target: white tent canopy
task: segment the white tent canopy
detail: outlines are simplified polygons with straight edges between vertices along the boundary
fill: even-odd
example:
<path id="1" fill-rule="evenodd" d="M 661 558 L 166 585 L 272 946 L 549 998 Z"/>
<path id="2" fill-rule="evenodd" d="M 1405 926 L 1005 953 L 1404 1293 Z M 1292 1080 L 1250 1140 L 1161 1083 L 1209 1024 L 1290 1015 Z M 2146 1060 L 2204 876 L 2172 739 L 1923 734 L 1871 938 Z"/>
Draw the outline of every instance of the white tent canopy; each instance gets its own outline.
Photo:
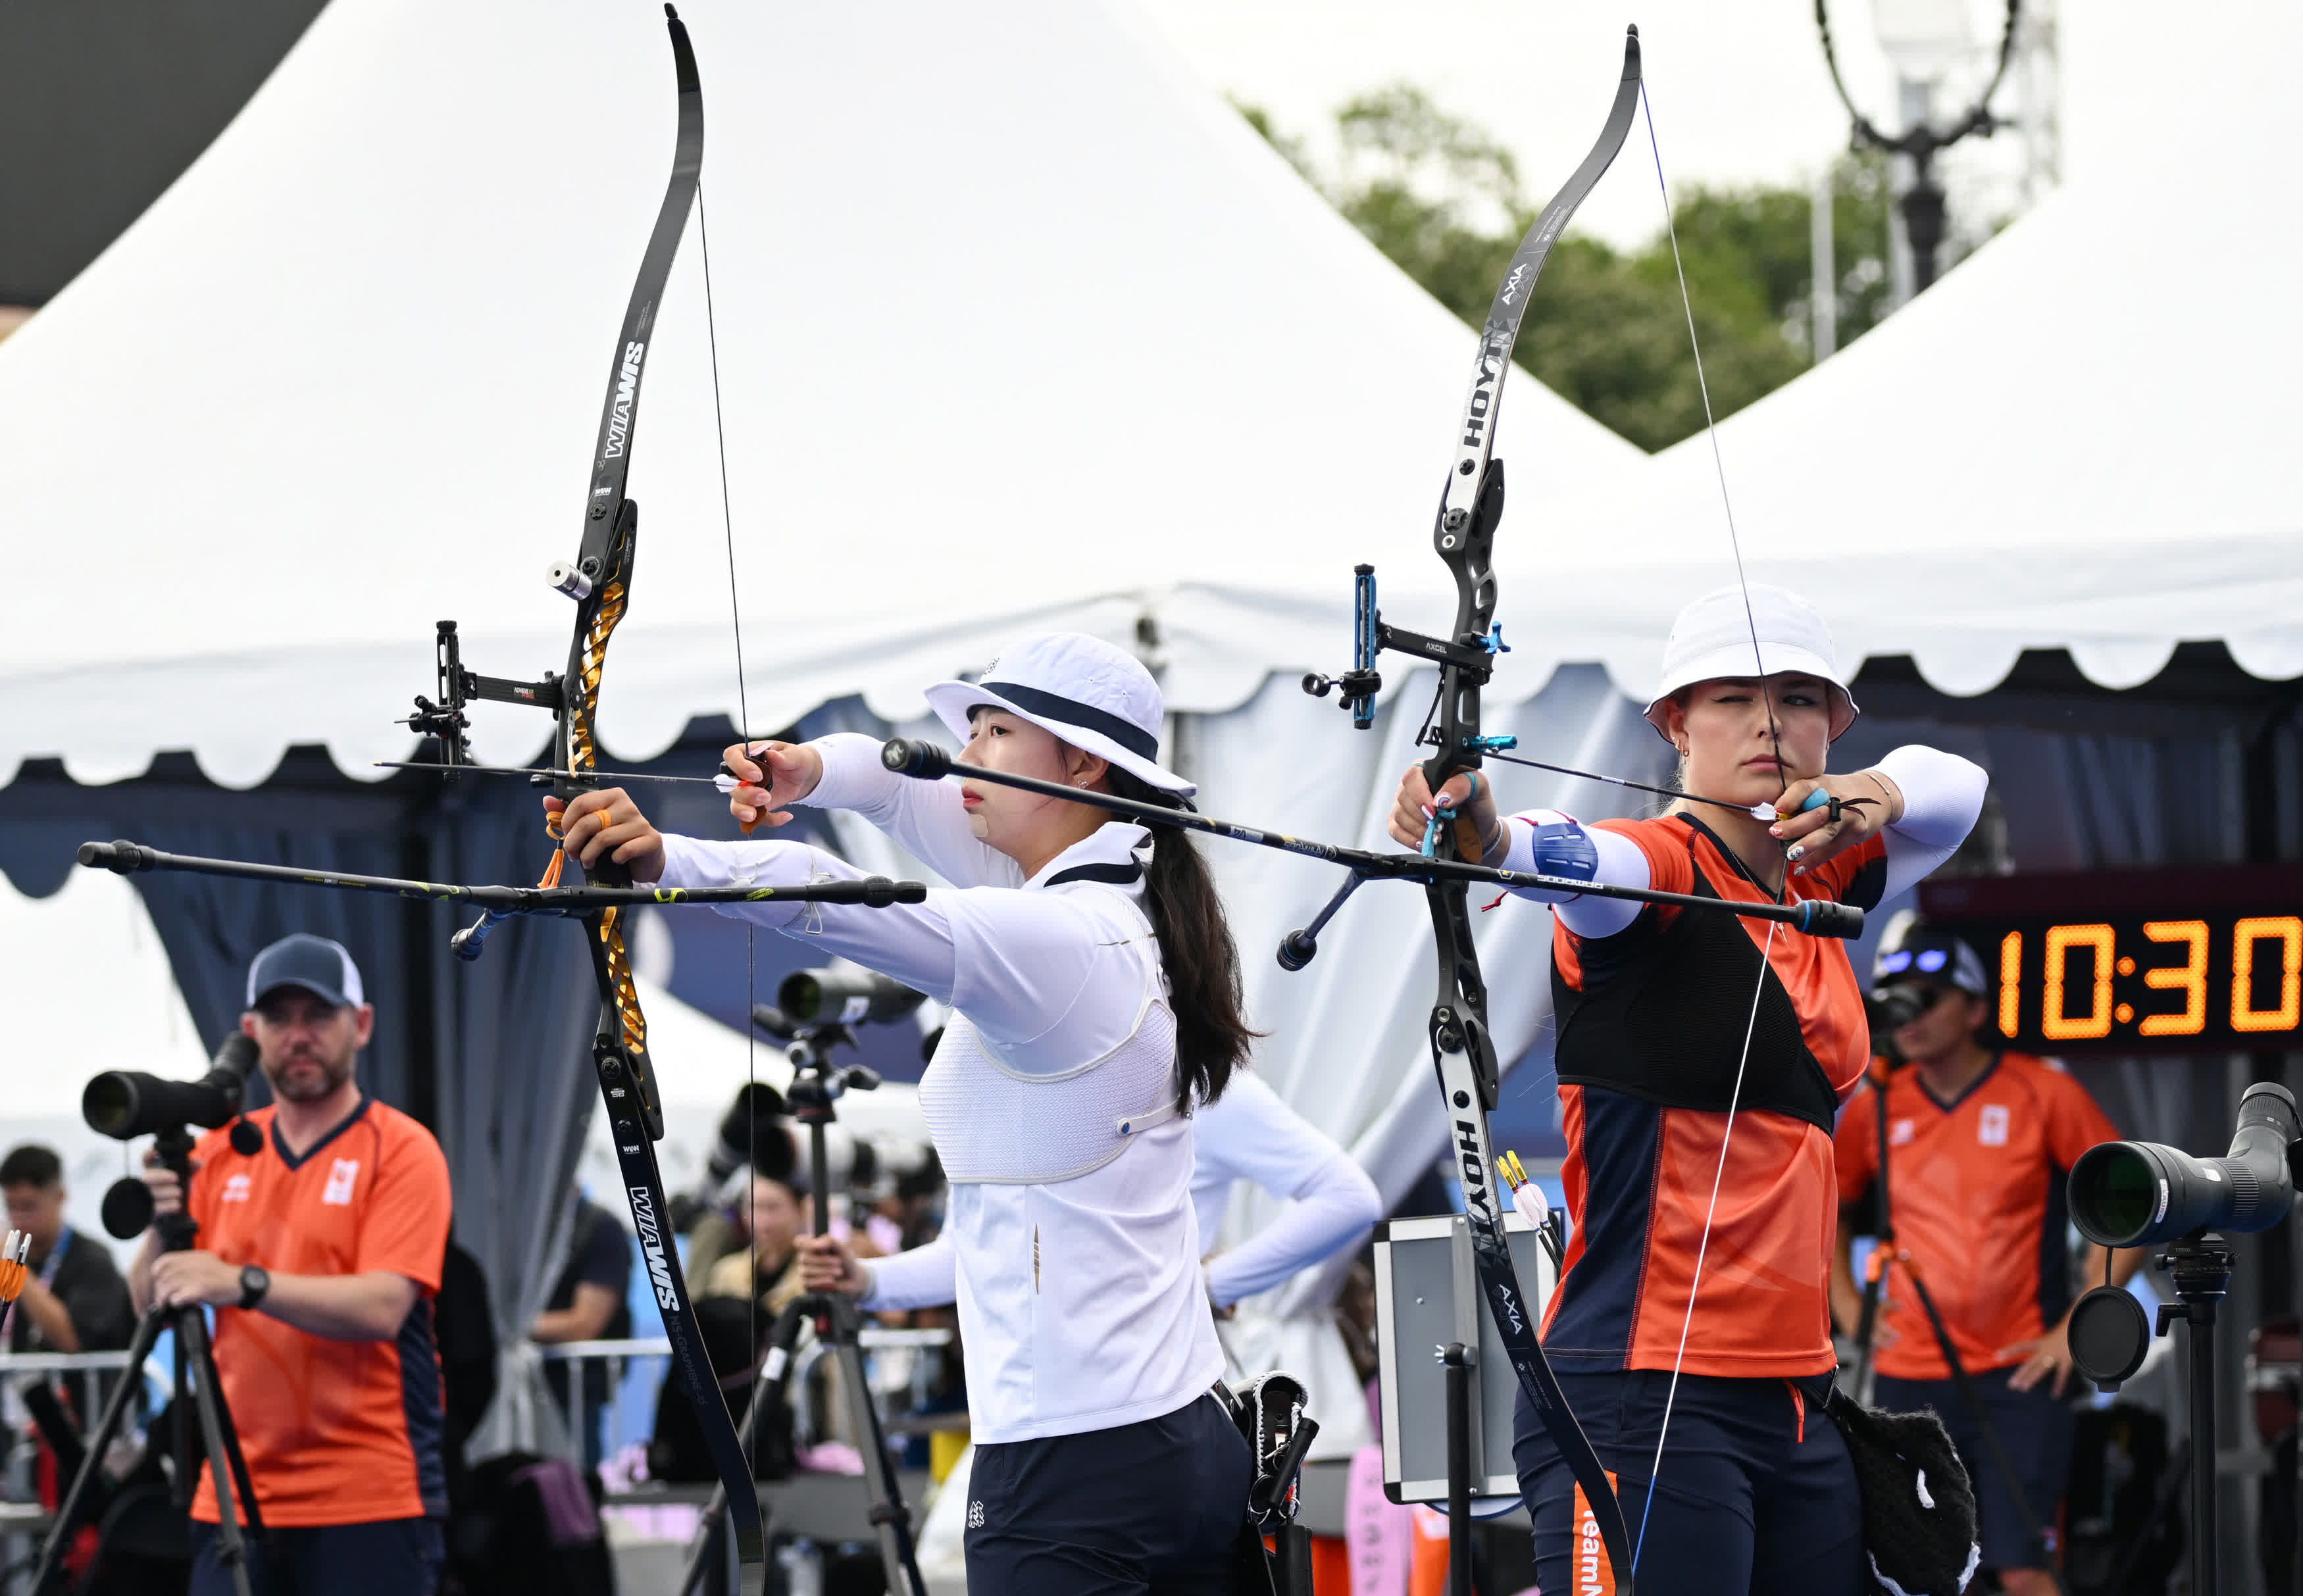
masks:
<path id="1" fill-rule="evenodd" d="M 1717 440 L 1690 438 L 1641 469 L 1636 491 L 1582 494 L 1558 512 L 1576 531 L 1566 570 L 1517 539 L 1498 551 L 1506 584 L 1540 579 L 1609 595 L 1589 640 L 1627 693 L 1650 685 L 1658 639 L 1685 597 L 1733 579 L 1722 477 L 1750 576 L 1807 592 L 1832 619 L 1842 662 L 1906 653 L 1939 691 L 1974 695 L 1998 684 L 2024 649 L 2064 648 L 2091 681 L 2126 689 L 2156 676 L 2179 642 L 2219 639 L 2250 674 L 2282 680 L 2303 671 L 2303 401 L 2290 374 L 2303 353 L 2303 315 L 2292 264 L 2303 251 L 2303 213 L 2276 178 L 2303 158 L 2303 106 L 2290 88 L 2303 62 L 2303 13 L 2291 5 L 2248 5 L 2206 29 L 2127 3 L 2077 8 L 2068 16 L 2072 71 L 2105 68 L 2073 85 L 2077 103 L 2120 107 L 2125 127 L 2083 125 L 2068 183 L 1851 349 L 1722 424 Z M 2137 52 L 2109 49 L 2110 32 L 2165 40 L 2137 76 Z M 1628 550 L 1652 573 L 1638 584 L 1610 582 Z"/>
<path id="2" fill-rule="evenodd" d="M 1471 337 L 1367 245 L 1116 2 L 779 13 L 708 1 L 689 8 L 704 78 L 717 327 L 706 328 L 698 230 L 690 228 L 651 359 L 631 486 L 645 508 L 642 575 L 603 696 L 603 735 L 618 759 L 658 752 L 693 715 L 738 711 L 711 399 L 715 333 L 753 727 L 778 726 L 844 693 L 907 718 L 923 681 L 985 661 L 1005 636 L 1050 624 L 1131 638 L 1152 618 L 1178 710 L 1231 710 L 1272 672 L 1344 664 L 1349 562 L 1375 560 L 1396 617 L 1438 630 L 1447 601 L 1426 533 Z M 608 343 L 666 167 L 673 108 L 660 28 L 617 4 L 415 8 L 339 0 L 223 137 L 117 245 L 0 351 L 0 525 L 31 594 L 0 645 L 0 771 L 56 752 L 80 780 L 116 779 L 178 746 L 230 785 L 261 781 L 290 743 L 321 742 L 352 772 L 409 747 L 391 717 L 429 684 L 431 622 L 461 617 L 474 669 L 529 676 L 561 662 L 568 613 L 539 572 L 571 549 Z M 2303 312 L 2283 279 L 2303 232 L 2258 179 L 2303 150 L 2295 101 L 2273 87 L 2303 59 L 2291 8 L 2252 7 L 2245 52 L 2201 29 L 2212 74 L 2172 46 L 2156 85 L 2074 84 L 2073 105 L 2162 103 L 2147 128 L 2074 137 L 2073 181 L 1870 338 L 1722 425 L 1650 463 L 1521 375 L 1502 423 L 1514 488 L 1499 558 L 1507 639 L 1495 693 L 1523 701 L 1565 660 L 1599 660 L 1637 694 L 1675 604 L 1731 576 L 1722 474 L 1751 574 L 1809 591 L 1835 619 L 1845 660 L 1906 651 L 1946 691 L 1986 690 L 2026 647 L 2063 647 L 2105 685 L 2147 679 L 2181 639 L 2221 638 L 2259 676 L 2303 672 L 2303 406 L 2284 374 L 2303 344 Z M 536 716 L 485 705 L 477 714 L 482 757 L 521 760 L 541 743 Z M 2088 31 L 2165 26 L 2125 3 L 2066 19 L 2074 79 L 2095 59 Z"/>
<path id="3" fill-rule="evenodd" d="M 2181 641 L 2222 640 L 2245 670 L 2272 680 L 2303 675 L 2303 399 L 2290 374 L 2303 354 L 2303 302 L 2292 290 L 2303 214 L 2275 179 L 2303 159 L 2303 103 L 2290 89 L 2303 63 L 2303 10 L 2250 4 L 2212 29 L 2181 26 L 2159 12 L 2119 0 L 2065 15 L 2072 100 L 2096 113 L 2075 128 L 2071 181 L 1852 347 L 1720 424 L 1717 441 L 1700 433 L 1623 477 L 1509 517 L 1496 551 L 1506 634 L 1521 651 L 1499 669 L 1497 692 L 1507 702 L 1531 694 L 1561 660 L 1600 661 L 1626 696 L 1646 698 L 1670 618 L 1689 597 L 1737 581 L 1729 508 L 1748 576 L 1807 592 L 1830 618 L 1844 668 L 1880 655 L 1910 655 L 1939 691 L 1975 695 L 2000 683 L 2024 649 L 2062 649 L 2099 685 L 2130 688 L 2155 676 Z M 1332 579 L 1258 592 L 1218 580 L 1190 588 L 1164 611 L 1163 628 L 1179 654 L 1221 653 L 1246 638 L 1278 659 L 1335 659 L 1339 589 Z M 1400 568 L 1420 596 L 1386 608 L 1405 624 L 1434 630 L 1447 615 L 1428 553 Z M 2132 42 L 2147 36 L 2164 44 L 2145 59 Z"/>
<path id="4" fill-rule="evenodd" d="M 791 9 L 704 0 L 686 9 L 704 76 L 713 323 L 707 326 L 701 229 L 690 224 L 648 363 L 630 477 L 644 533 L 633 608 L 611 657 L 603 735 L 620 759 L 656 753 L 696 714 L 738 712 L 713 410 L 714 339 L 753 727 L 771 727 L 858 689 L 891 713 L 916 712 L 921 683 L 987 660 L 1006 635 L 1051 622 L 1134 637 L 1138 617 L 1181 582 L 1314 583 L 1344 595 L 1349 560 L 1393 549 L 1427 563 L 1430 508 L 1473 344 L 1463 327 L 1379 256 L 1121 6 L 1034 0 Z M 654 8 L 597 0 L 465 6 L 337 0 L 211 149 L 109 251 L 0 350 L 0 524 L 30 592 L 0 646 L 0 781 L 26 756 L 61 753 L 83 781 L 135 774 L 156 750 L 190 746 L 224 784 L 259 782 L 290 743 L 322 742 L 349 772 L 410 747 L 390 718 L 430 685 L 433 621 L 458 616 L 472 669 L 528 678 L 563 661 L 569 614 L 541 573 L 573 551 L 613 333 L 667 173 L 675 109 L 668 45 Z M 1504 447 L 1545 465 L 1527 503 L 1639 463 L 1638 451 L 1523 376 L 1502 422 Z M 1193 674 L 1185 709 L 1231 708 L 1270 666 L 1251 650 Z M 514 761 L 540 745 L 538 717 L 486 709 L 477 717 L 481 756 Z M 1598 126 L 1612 63 L 1581 75 Z"/>

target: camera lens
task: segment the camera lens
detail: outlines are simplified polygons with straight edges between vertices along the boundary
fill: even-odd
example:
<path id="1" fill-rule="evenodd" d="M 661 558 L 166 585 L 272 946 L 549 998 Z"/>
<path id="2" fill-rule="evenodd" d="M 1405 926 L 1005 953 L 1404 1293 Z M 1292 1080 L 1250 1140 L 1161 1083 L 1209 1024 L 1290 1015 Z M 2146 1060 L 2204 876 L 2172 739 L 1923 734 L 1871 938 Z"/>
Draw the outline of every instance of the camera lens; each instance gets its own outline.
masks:
<path id="1" fill-rule="evenodd" d="M 133 1137 L 138 1097 L 134 1083 L 124 1072 L 106 1072 L 91 1079 L 83 1090 L 83 1116 L 86 1122 L 100 1134 L 123 1140 Z"/>
<path id="2" fill-rule="evenodd" d="M 829 1006 L 825 1001 L 824 980 L 818 971 L 802 970 L 786 978 L 779 988 L 778 1004 L 787 1014 L 804 1023 L 816 1021 Z"/>
<path id="3" fill-rule="evenodd" d="M 788 1020 L 803 1024 L 833 1022 L 844 1024 L 884 1023 L 910 1014 L 924 1000 L 923 995 L 887 977 L 859 968 L 802 970 L 786 977 L 779 987 L 777 1004 Z"/>
<path id="4" fill-rule="evenodd" d="M 2108 1143 L 2089 1149 L 2077 1161 L 2071 1178 L 2070 1193 L 2072 1208 L 2100 1233 L 2123 1239 L 2111 1245 L 2123 1245 L 2147 1232 L 2156 1216 L 2160 1202 L 2161 1183 L 2149 1158 L 2131 1143 Z"/>

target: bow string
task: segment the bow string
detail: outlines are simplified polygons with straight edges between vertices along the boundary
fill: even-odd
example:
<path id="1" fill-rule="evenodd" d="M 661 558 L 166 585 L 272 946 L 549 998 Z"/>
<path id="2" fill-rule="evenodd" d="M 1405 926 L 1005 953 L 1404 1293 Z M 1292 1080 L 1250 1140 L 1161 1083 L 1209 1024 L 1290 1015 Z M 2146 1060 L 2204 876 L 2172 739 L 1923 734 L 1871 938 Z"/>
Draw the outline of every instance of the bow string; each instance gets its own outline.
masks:
<path id="1" fill-rule="evenodd" d="M 1779 781 L 1778 805 L 1791 781 L 1782 756 L 1781 730 L 1759 633 L 1700 349 L 1649 95 L 1642 85 L 1641 103 L 1704 416 L 1706 442 L 1712 457 L 1737 584 L 1742 597 L 1759 687 Z M 1757 975 L 1727 1106 L 1721 1123 L 1721 1145 L 1697 1253 L 1649 1476 L 1632 1558 L 1635 1570 L 1652 1517 L 1656 1491 L 1708 1258 L 1708 1253 L 1760 1007 L 1770 973 L 1778 923 L 1770 921 L 1760 943 Z M 1871 801 L 1829 799 L 1833 821 L 1837 821 L 1842 805 Z M 1786 874 L 1773 891 L 1779 903 L 1789 890 Z M 1829 284 L 1817 283 L 1813 292 L 1832 291 Z"/>

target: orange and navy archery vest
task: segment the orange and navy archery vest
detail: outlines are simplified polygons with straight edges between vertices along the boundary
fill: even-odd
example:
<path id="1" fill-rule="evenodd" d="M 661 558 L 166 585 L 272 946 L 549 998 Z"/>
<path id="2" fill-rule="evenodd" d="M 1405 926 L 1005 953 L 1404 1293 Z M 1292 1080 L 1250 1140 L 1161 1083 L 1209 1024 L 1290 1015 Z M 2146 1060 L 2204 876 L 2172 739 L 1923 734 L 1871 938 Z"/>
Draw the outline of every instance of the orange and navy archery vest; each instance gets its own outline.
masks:
<path id="1" fill-rule="evenodd" d="M 1724 913 L 1649 905 L 1623 933 L 1587 940 L 1556 924 L 1553 982 L 1556 1063 L 1568 1154 L 1563 1172 L 1573 1235 L 1544 1327 L 1547 1355 L 1564 1370 L 1673 1369 L 1705 1375 L 1787 1378 L 1834 1368 L 1826 1297 L 1838 1205 L 1831 1131 L 1839 1103 L 1860 1083 L 1869 1055 L 1862 995 L 1843 942 Z M 1599 822 L 1641 847 L 1658 889 L 1746 902 L 1774 902 L 1701 821 L 1676 814 L 1654 820 Z M 1885 882 L 1885 844 L 1877 836 L 1787 883 L 1787 895 L 1876 907 Z"/>

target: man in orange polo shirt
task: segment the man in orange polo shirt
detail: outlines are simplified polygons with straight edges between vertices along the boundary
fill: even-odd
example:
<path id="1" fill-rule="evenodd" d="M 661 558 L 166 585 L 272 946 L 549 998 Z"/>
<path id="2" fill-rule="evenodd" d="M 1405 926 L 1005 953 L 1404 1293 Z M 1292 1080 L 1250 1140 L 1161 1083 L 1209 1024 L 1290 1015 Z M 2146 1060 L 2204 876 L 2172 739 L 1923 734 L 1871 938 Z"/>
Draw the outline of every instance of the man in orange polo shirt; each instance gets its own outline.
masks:
<path id="1" fill-rule="evenodd" d="M 249 1558 L 253 1596 L 430 1596 L 443 1564 L 442 1383 L 432 1315 L 452 1207 L 447 1167 L 436 1142 L 418 1121 L 360 1093 L 353 1068 L 375 1021 L 350 953 L 334 942 L 299 933 L 266 947 L 250 966 L 242 1029 L 256 1043 L 275 1103 L 248 1116 L 263 1138 L 254 1155 L 235 1154 L 225 1130 L 208 1131 L 194 1147 L 190 1212 L 198 1225 L 198 1250 L 164 1252 L 149 1231 L 129 1280 L 139 1307 L 198 1304 L 215 1307 L 214 1356 L 273 1550 Z M 217 1559 L 216 1497 L 205 1476 L 195 1496 L 192 1596 L 224 1596 L 232 1582 Z M 185 1192 L 171 1171 L 146 1170 L 158 1214 L 180 1211 Z"/>
<path id="2" fill-rule="evenodd" d="M 1977 1033 L 1988 1016 L 1987 977 L 1978 954 L 1957 936 L 1904 915 L 1890 924 L 1874 963 L 1875 994 L 1900 987 L 1919 1007 L 1894 1033 L 1894 1050 L 1908 1061 L 1886 1083 L 1888 1216 L 1896 1247 L 1910 1257 L 1885 1275 L 1876 1335 L 1877 1406 L 1899 1412 L 1932 1407 L 1945 1423 L 1976 1483 L 1982 1567 L 1995 1569 L 2009 1596 L 2054 1596 L 2050 1571 L 2072 1437 L 2068 1314 L 2073 1301 L 2066 1231 L 2065 1179 L 2080 1152 L 2119 1133 L 2079 1082 L 2044 1059 L 1985 1047 Z M 1852 1271 L 1851 1233 L 1875 1222 L 1869 1195 L 1878 1176 L 1880 1092 L 1867 1088 L 1846 1106 L 1834 1140 L 1842 1211 L 1832 1281 L 1834 1316 L 1851 1332 L 1860 1321 L 1861 1291 Z M 1911 1276 L 1926 1285 L 1973 1397 L 1963 1392 Z M 2091 1284 L 2104 1280 L 2105 1248 L 2087 1246 L 2083 1274 Z M 2125 1248 L 2113 1261 L 2113 1279 L 2124 1282 L 2146 1255 Z"/>

